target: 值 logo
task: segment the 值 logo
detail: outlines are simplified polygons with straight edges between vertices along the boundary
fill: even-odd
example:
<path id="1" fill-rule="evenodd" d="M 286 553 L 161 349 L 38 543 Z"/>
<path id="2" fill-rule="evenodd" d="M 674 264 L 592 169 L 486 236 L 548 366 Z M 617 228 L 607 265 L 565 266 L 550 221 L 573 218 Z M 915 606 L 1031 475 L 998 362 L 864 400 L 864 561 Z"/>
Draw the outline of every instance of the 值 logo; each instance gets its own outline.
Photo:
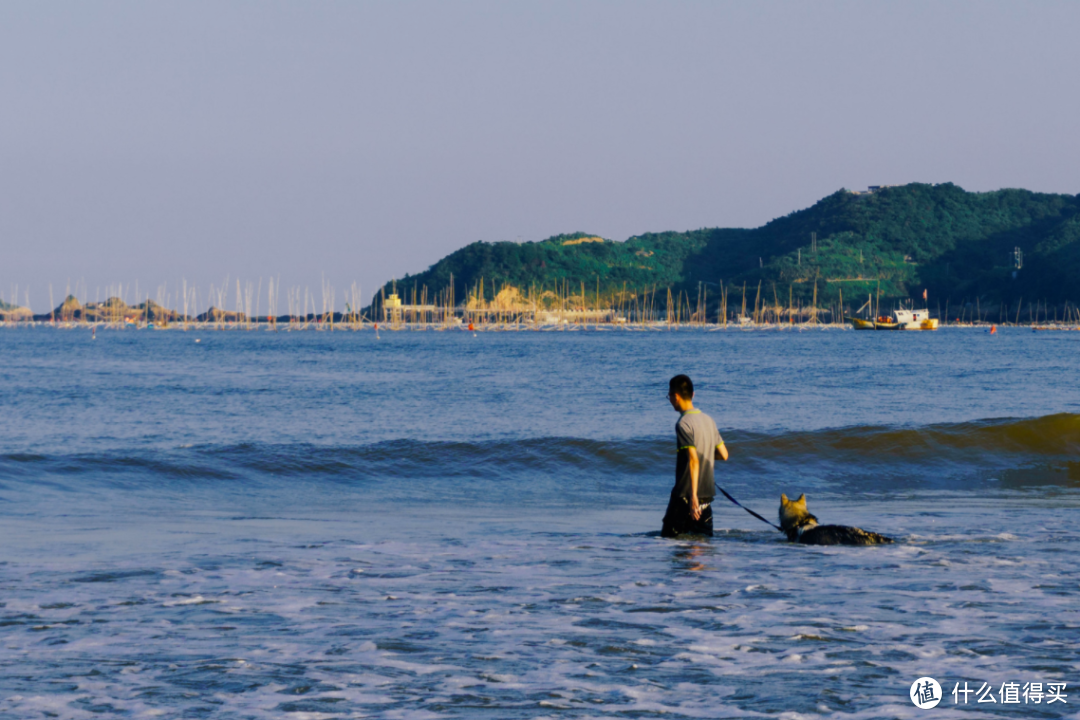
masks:
<path id="1" fill-rule="evenodd" d="M 942 699 L 942 693 L 940 684 L 931 677 L 919 677 L 911 686 L 909 694 L 912 702 L 921 709 L 930 709 L 936 707 Z"/>

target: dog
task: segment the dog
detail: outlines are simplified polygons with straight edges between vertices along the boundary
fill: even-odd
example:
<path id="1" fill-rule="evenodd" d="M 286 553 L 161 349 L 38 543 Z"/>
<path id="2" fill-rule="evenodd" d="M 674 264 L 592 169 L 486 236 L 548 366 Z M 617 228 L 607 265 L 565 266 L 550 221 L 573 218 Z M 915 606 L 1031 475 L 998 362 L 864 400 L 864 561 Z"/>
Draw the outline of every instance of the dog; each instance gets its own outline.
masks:
<path id="1" fill-rule="evenodd" d="M 865 531 L 860 528 L 836 525 L 819 525 L 816 517 L 807 511 L 805 494 L 801 494 L 797 500 L 791 501 L 782 493 L 779 514 L 781 528 L 790 542 L 812 545 L 872 545 L 894 543 L 892 539 L 876 533 Z"/>

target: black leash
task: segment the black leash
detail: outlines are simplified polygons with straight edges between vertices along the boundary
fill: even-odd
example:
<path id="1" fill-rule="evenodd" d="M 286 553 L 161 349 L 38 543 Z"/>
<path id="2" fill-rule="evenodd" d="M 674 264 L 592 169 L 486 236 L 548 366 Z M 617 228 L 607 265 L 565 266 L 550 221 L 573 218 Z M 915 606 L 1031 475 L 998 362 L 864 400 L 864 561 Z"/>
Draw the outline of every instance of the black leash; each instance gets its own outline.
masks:
<path id="1" fill-rule="evenodd" d="M 722 488 L 717 486 L 727 499 L 737 506 L 743 509 L 756 518 L 768 524 L 778 530 L 784 533 L 783 529 L 771 522 L 752 510 L 743 506 Z"/>

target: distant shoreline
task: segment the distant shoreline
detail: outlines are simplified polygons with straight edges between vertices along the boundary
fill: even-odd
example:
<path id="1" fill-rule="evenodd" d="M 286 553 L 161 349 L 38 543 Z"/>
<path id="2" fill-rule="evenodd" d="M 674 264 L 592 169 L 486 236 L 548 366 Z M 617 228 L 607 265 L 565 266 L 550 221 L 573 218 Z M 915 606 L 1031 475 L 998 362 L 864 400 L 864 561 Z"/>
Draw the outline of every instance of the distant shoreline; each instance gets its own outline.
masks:
<path id="1" fill-rule="evenodd" d="M 346 315 L 335 313 L 333 320 L 311 315 L 307 317 L 263 317 L 237 321 L 217 321 L 179 320 L 169 323 L 50 320 L 48 315 L 25 321 L 0 321 L 0 329 L 108 330 L 237 331 L 290 332 L 305 331 L 328 332 L 383 331 L 430 332 L 460 331 L 467 332 L 656 332 L 687 331 L 720 332 L 757 332 L 854 331 L 848 322 L 750 323 L 684 323 L 658 321 L 649 323 L 573 323 L 555 324 L 533 323 L 474 323 L 472 329 L 463 321 L 447 324 L 423 323 L 379 323 L 364 319 L 351 322 Z M 1080 331 L 1080 324 L 1035 322 L 1027 323 L 954 322 L 941 325 L 953 329 L 973 329 L 987 331 L 993 327 L 1050 331 Z"/>

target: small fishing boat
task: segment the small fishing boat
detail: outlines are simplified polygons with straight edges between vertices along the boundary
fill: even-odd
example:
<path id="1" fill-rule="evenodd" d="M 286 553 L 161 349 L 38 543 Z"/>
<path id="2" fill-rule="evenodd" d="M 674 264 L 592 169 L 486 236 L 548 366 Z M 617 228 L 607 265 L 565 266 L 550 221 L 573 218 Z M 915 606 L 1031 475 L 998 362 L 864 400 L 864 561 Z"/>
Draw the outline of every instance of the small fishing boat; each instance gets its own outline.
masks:
<path id="1" fill-rule="evenodd" d="M 929 311 L 925 309 L 921 310 L 906 310 L 898 309 L 893 312 L 897 322 L 903 330 L 934 330 L 938 329 L 938 320 L 930 317 Z"/>
<path id="2" fill-rule="evenodd" d="M 938 326 L 938 320 L 930 317 L 929 309 L 918 310 L 911 308 L 893 310 L 891 316 L 881 316 L 871 319 L 865 319 L 854 316 L 845 318 L 857 330 L 936 330 Z M 856 315 L 866 310 L 871 315 L 874 311 L 874 301 L 873 296 L 869 295 L 866 303 L 856 311 Z M 923 300 L 926 301 L 926 291 L 923 291 Z M 880 296 L 877 312 L 880 313 Z"/>
<path id="3" fill-rule="evenodd" d="M 854 328 L 858 330 L 936 330 L 938 326 L 938 319 L 930 318 L 927 310 L 901 310 L 894 310 L 891 316 L 880 316 L 874 319 L 865 319 L 854 317 L 847 318 Z"/>
<path id="4" fill-rule="evenodd" d="M 856 330 L 897 330 L 901 329 L 901 324 L 893 319 L 888 317 L 880 317 L 868 320 L 851 316 L 848 320 Z"/>

